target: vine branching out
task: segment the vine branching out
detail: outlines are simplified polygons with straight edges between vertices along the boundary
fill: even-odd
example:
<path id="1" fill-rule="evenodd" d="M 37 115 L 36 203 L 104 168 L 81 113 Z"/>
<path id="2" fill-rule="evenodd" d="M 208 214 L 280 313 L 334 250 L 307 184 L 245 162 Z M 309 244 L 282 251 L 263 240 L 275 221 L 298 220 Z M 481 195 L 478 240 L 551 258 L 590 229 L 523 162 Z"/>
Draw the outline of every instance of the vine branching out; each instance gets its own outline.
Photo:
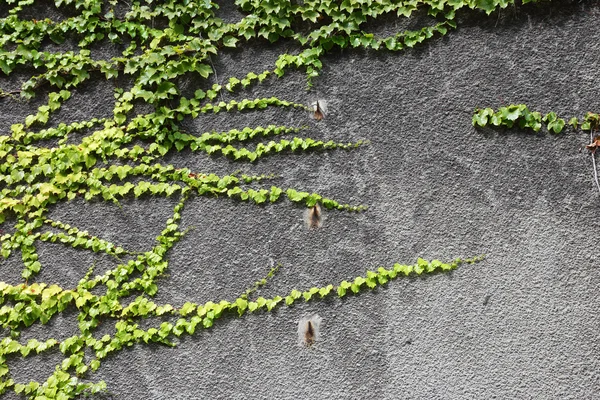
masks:
<path id="1" fill-rule="evenodd" d="M 317 205 L 342 211 L 362 211 L 367 207 L 344 204 L 321 195 L 294 188 L 259 185 L 271 176 L 249 176 L 235 172 L 221 177 L 211 172 L 177 168 L 163 161 L 167 154 L 183 150 L 250 163 L 275 154 L 357 148 L 365 142 L 324 141 L 295 135 L 306 126 L 248 126 L 226 131 L 188 132 L 181 123 L 210 113 L 251 112 L 274 107 L 295 109 L 306 114 L 312 107 L 274 97 L 223 101 L 223 91 L 236 92 L 269 79 L 282 78 L 290 68 L 305 70 L 309 88 L 322 69 L 322 57 L 335 48 L 363 48 L 399 52 L 457 28 L 456 13 L 476 9 L 487 14 L 514 4 L 513 0 L 426 0 L 382 1 L 360 0 L 326 1 L 238 0 L 234 2 L 243 16 L 237 21 L 227 23 L 217 16 L 219 6 L 212 1 L 180 0 L 118 2 L 98 0 L 6 0 L 7 15 L 0 19 L 0 69 L 6 77 L 0 87 L 1 102 L 26 101 L 42 95 L 46 102 L 0 137 L 0 224 L 14 223 L 12 232 L 1 235 L 1 255 L 21 254 L 24 284 L 0 283 L 0 325 L 11 334 L 0 342 L 0 395 L 9 389 L 32 398 L 65 399 L 106 388 L 104 382 L 89 382 L 90 372 L 97 370 L 108 355 L 139 342 L 174 345 L 174 338 L 212 325 L 219 317 L 273 309 L 283 304 L 291 306 L 302 297 L 306 302 L 336 293 L 340 297 L 384 284 L 400 275 L 446 271 L 478 258 L 447 262 L 418 260 L 415 265 L 396 264 L 338 284 L 293 291 L 270 299 L 250 297 L 263 280 L 231 302 L 186 303 L 179 309 L 151 301 L 168 266 L 168 252 L 184 233 L 179 228 L 182 209 L 190 196 L 221 196 L 259 204 L 275 202 L 285 198 L 310 208 Z M 117 203 L 132 196 L 178 196 L 180 200 L 151 251 L 143 252 L 124 248 L 68 224 L 48 218 L 48 210 L 76 198 Z M 58 242 L 77 249 L 133 258 L 95 276 L 92 268 L 74 289 L 34 282 L 41 267 L 36 248 L 38 242 Z M 280 54 L 272 69 L 224 79 L 223 85 L 210 81 L 216 73 L 210 57 L 218 57 L 223 49 L 254 45 L 262 46 L 282 40 L 297 43 L 297 54 Z M 104 80 L 114 84 L 113 116 L 95 116 L 83 121 L 59 121 L 58 113 L 65 102 L 77 102 L 74 90 Z M 58 349 L 65 357 L 46 381 L 14 382 L 9 366 L 11 357 L 26 357 Z M 20 332 L 35 323 L 46 323 L 58 313 L 74 306 L 78 311 L 79 333 L 58 343 L 56 339 L 20 341 Z M 429 25 L 381 37 L 365 30 L 366 22 L 391 13 L 408 19 L 417 11 L 431 16 Z M 155 316 L 170 316 L 175 319 L 148 329 L 139 328 L 140 319 Z M 116 57 L 104 58 L 94 49 L 111 46 L 122 50 Z M 97 338 L 94 334 L 100 324 L 114 324 L 114 332 Z M 184 94 L 184 80 L 192 77 L 196 85 L 193 94 Z M 16 72 L 27 75 L 20 87 L 13 86 L 18 79 L 10 79 Z M 92 350 L 93 358 L 86 358 L 85 349 Z M 44 12 L 65 17 L 51 19 Z M 136 115 L 137 110 L 152 110 Z"/>

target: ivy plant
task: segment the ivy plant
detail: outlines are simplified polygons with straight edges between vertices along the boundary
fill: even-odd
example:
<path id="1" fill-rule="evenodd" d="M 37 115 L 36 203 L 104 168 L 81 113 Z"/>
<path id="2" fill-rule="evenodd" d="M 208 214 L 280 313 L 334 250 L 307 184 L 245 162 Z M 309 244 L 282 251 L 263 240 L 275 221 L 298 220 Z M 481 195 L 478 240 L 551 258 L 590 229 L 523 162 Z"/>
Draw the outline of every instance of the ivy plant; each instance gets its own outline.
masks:
<path id="1" fill-rule="evenodd" d="M 0 132 L 0 225 L 11 224 L 10 233 L 1 234 L 0 256 L 21 255 L 23 283 L 0 282 L 0 326 L 11 334 L 0 341 L 0 395 L 9 390 L 29 398 L 66 399 L 106 389 L 104 382 L 90 382 L 89 373 L 98 369 L 110 354 L 140 343 L 159 343 L 173 347 L 178 337 L 211 327 L 216 319 L 271 311 L 277 307 L 334 296 L 344 297 L 385 284 L 399 276 L 448 271 L 465 262 L 476 262 L 476 258 L 448 262 L 419 260 L 413 265 L 396 264 L 368 271 L 365 275 L 320 287 L 295 289 L 272 298 L 252 297 L 258 287 L 274 276 L 276 268 L 232 301 L 220 300 L 203 304 L 187 302 L 179 309 L 151 301 L 169 264 L 168 252 L 186 232 L 180 229 L 181 210 L 192 196 L 231 198 L 255 204 L 269 204 L 285 200 L 310 208 L 318 205 L 343 212 L 367 210 L 365 205 L 350 205 L 304 188 L 282 187 L 263 183 L 275 175 L 251 176 L 235 171 L 225 174 L 177 168 L 165 161 L 170 154 L 185 151 L 246 164 L 274 155 L 298 156 L 311 151 L 335 151 L 359 149 L 368 141 L 346 142 L 342 138 L 325 142 L 299 133 L 312 132 L 305 126 L 245 126 L 225 131 L 190 132 L 183 123 L 209 114 L 256 112 L 270 108 L 285 108 L 306 114 L 313 108 L 297 101 L 273 97 L 224 100 L 224 92 L 235 94 L 266 81 L 282 78 L 291 68 L 304 71 L 309 89 L 322 70 L 325 55 L 337 49 L 360 48 L 399 53 L 456 29 L 459 12 L 479 12 L 487 15 L 515 4 L 514 0 L 407 0 L 397 1 L 345 0 L 336 2 L 235 0 L 242 17 L 229 23 L 216 16 L 220 5 L 210 0 L 121 1 L 113 0 L 5 0 L 8 10 L 0 22 L 0 69 L 4 79 L 0 89 L 2 101 L 29 101 L 37 96 L 43 103 L 5 132 Z M 151 250 L 144 252 L 128 249 L 82 229 L 48 217 L 48 210 L 78 197 L 88 201 L 105 201 L 119 205 L 124 198 L 145 197 L 150 203 L 156 195 L 180 199 Z M 83 251 L 106 253 L 120 261 L 113 270 L 87 273 L 74 289 L 34 282 L 42 267 L 37 250 L 40 241 L 58 243 Z M 280 55 L 269 69 L 218 79 L 211 60 L 225 49 L 256 45 L 264 46 L 283 40 L 297 44 L 296 53 Z M 112 115 L 94 116 L 82 121 L 59 121 L 63 104 L 77 102 L 77 93 L 100 80 L 113 85 Z M 9 365 L 11 357 L 29 357 L 52 350 L 60 352 L 64 358 L 49 377 L 29 382 L 14 382 Z M 57 314 L 74 307 L 78 312 L 78 334 L 64 340 L 20 340 L 21 331 L 34 324 L 45 324 Z M 505 127 L 515 123 L 537 130 L 543 121 L 553 132 L 561 132 L 565 122 L 555 115 L 542 117 L 518 107 L 498 116 L 487 108 L 476 121 L 482 127 L 492 119 Z M 409 19 L 417 12 L 428 14 L 430 21 L 423 26 L 381 37 L 367 30 L 368 23 L 391 13 Z M 139 321 L 150 316 L 171 316 L 171 320 L 142 330 Z M 93 335 L 101 321 L 114 321 L 114 331 L 101 337 Z M 38 13 L 40 4 L 52 7 L 65 18 L 52 19 Z M 113 45 L 120 53 L 104 57 L 94 49 Z M 188 94 L 183 81 L 191 76 L 195 89 Z M 13 76 L 18 71 L 26 76 L 18 87 Z M 583 130 L 592 119 L 580 123 Z"/>
<path id="2" fill-rule="evenodd" d="M 507 129 L 513 128 L 528 131 L 539 132 L 544 126 L 547 131 L 554 134 L 558 134 L 562 132 L 569 126 L 575 131 L 579 129 L 585 132 L 589 132 L 590 142 L 585 147 L 589 150 L 592 161 L 595 184 L 600 194 L 600 183 L 596 163 L 596 157 L 595 153 L 600 146 L 600 136 L 594 135 L 600 127 L 600 114 L 589 112 L 581 119 L 574 117 L 569 118 L 567 123 L 554 112 L 551 111 L 544 115 L 536 111 L 531 111 L 526 104 L 514 104 L 501 107 L 496 111 L 490 108 L 480 109 L 476 109 L 472 119 L 473 126 L 481 128 L 489 126 L 494 127 L 501 127 Z"/>

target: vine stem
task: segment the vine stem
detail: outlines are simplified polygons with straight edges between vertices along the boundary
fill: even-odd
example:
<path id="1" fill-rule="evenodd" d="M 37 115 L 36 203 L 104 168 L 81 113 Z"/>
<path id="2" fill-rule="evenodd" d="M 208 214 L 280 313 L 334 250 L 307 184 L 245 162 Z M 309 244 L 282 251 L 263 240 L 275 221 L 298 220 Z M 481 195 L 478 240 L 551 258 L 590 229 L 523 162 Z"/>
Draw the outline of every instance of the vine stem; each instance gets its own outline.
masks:
<path id="1" fill-rule="evenodd" d="M 0 89 L 0 97 L 5 97 L 20 94 L 21 92 L 21 90 L 5 91 L 4 91 Z"/>
<path id="2" fill-rule="evenodd" d="M 215 80 L 218 85 L 220 85 L 217 73 L 217 71 L 213 63 L 212 58 L 209 54 L 208 58 L 211 65 L 213 69 L 215 77 Z M 221 90 L 219 90 L 220 98 L 221 96 L 221 101 L 224 101 L 223 94 Z"/>
<path id="3" fill-rule="evenodd" d="M 599 184 L 597 169 L 595 161 L 595 152 L 594 150 L 591 154 L 593 164 L 594 176 L 595 182 L 600 194 L 600 182 Z M 593 143 L 593 133 L 591 129 L 590 130 L 590 143 Z"/>

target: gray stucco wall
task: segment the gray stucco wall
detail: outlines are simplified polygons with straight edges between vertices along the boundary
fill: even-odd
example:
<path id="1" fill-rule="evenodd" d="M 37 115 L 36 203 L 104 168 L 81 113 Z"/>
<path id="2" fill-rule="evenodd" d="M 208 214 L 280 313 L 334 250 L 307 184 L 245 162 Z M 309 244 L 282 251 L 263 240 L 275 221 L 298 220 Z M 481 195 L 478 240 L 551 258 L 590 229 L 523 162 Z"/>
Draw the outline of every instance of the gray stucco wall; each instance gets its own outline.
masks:
<path id="1" fill-rule="evenodd" d="M 276 96 L 305 103 L 317 97 L 329 100 L 329 116 L 317 124 L 300 111 L 278 110 L 240 114 L 223 113 L 196 119 L 186 126 L 191 131 L 271 124 L 309 125 L 306 137 L 352 141 L 367 139 L 372 143 L 357 150 L 277 155 L 248 165 L 186 152 L 167 155 L 167 162 L 194 170 L 228 173 L 240 168 L 247 174 L 279 173 L 275 185 L 317 192 L 342 202 L 370 205 L 366 213 L 327 212 L 324 228 L 308 232 L 302 222 L 303 210 L 286 201 L 262 207 L 219 198 L 191 198 L 182 213 L 182 228 L 195 226 L 170 252 L 169 275 L 162 280 L 155 301 L 180 306 L 186 301 L 232 300 L 263 275 L 274 262 L 284 266 L 259 295 L 271 296 L 348 279 L 380 265 L 414 262 L 417 257 L 447 259 L 487 254 L 485 261 L 445 274 L 397 280 L 382 288 L 355 296 L 280 308 L 275 312 L 220 319 L 212 329 L 182 337 L 177 348 L 141 344 L 110 356 L 90 379 L 106 381 L 115 399 L 565 399 L 600 399 L 600 344 L 598 236 L 600 195 L 594 186 L 591 157 L 578 150 L 590 140 L 585 134 L 568 132 L 559 136 L 473 129 L 470 119 L 475 108 L 522 102 L 541 112 L 554 111 L 563 116 L 580 116 L 599 109 L 600 8 L 596 0 L 505 10 L 489 17 L 474 13 L 446 38 L 433 40 L 414 50 L 395 54 L 346 50 L 324 58 L 325 69 L 307 94 L 303 74 L 297 71 L 241 94 L 246 97 Z M 49 215 L 128 248 L 149 250 L 178 199 L 149 198 L 124 200 L 122 209 L 108 203 L 73 201 L 52 209 Z M 115 266 L 113 259 L 54 245 L 40 245 L 41 272 L 36 280 L 73 288 L 95 260 L 98 272 Z M 220 78 L 268 68 L 286 46 L 229 52 L 215 62 Z M 111 86 L 90 85 L 77 91 L 78 102 L 66 102 L 60 115 L 77 120 L 111 113 Z M 10 359 L 13 377 L 19 383 L 48 376 L 61 358 L 58 352 L 40 357 L 40 363 Z M 24 332 L 22 338 L 65 338 L 77 332 L 75 314 L 66 314 Z M 323 318 L 322 340 L 310 349 L 297 346 L 296 325 L 301 316 L 317 312 Z M 0 123 L 3 133 L 35 107 L 2 98 Z M 16 256 L 0 262 L 0 280 L 17 284 L 22 266 Z M 398 30 L 395 20 L 375 28 L 380 33 Z"/>

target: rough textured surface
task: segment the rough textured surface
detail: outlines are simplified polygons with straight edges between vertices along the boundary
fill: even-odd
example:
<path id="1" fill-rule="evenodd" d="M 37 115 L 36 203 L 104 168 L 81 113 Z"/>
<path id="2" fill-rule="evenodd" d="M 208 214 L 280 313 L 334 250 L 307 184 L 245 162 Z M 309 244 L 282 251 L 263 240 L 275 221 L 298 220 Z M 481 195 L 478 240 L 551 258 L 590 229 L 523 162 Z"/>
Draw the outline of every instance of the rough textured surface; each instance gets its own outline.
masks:
<path id="1" fill-rule="evenodd" d="M 280 173 L 277 185 L 317 192 L 345 203 L 370 205 L 366 213 L 327 212 L 323 230 L 307 231 L 302 222 L 303 210 L 287 202 L 261 207 L 222 199 L 192 198 L 183 210 L 182 227 L 196 227 L 171 251 L 169 276 L 162 279 L 156 301 L 181 306 L 185 301 L 232 300 L 278 262 L 283 265 L 278 276 L 259 293 L 265 296 L 341 281 L 363 273 L 368 268 L 414 262 L 417 257 L 449 259 L 486 254 L 486 261 L 450 273 L 395 281 L 384 288 L 339 300 L 301 304 L 273 312 L 219 320 L 214 328 L 181 339 L 178 348 L 139 345 L 111 356 L 91 378 L 106 381 L 115 399 L 282 399 L 334 398 L 402 399 L 484 398 L 589 399 L 600 397 L 600 307 L 597 244 L 599 195 L 594 186 L 590 155 L 578 151 L 590 138 L 577 132 L 558 136 L 473 129 L 470 122 L 474 108 L 522 102 L 543 113 L 552 110 L 567 118 L 598 110 L 600 39 L 598 3 L 594 1 L 505 11 L 488 17 L 473 13 L 455 32 L 410 51 L 397 54 L 345 51 L 326 57 L 324 72 L 307 95 L 302 73 L 289 73 L 285 78 L 240 94 L 244 96 L 272 95 L 305 103 L 316 96 L 329 100 L 329 116 L 317 124 L 299 110 L 215 116 L 189 122 L 188 129 L 224 128 L 278 122 L 310 125 L 307 136 L 348 141 L 367 139 L 372 143 L 357 150 L 273 156 L 252 165 L 182 153 L 166 157 L 173 164 L 214 172 Z M 49 215 L 129 248 L 147 250 L 171 213 L 176 199 L 125 200 L 122 210 L 109 204 L 74 202 L 59 205 Z M 40 249 L 44 268 L 37 280 L 73 287 L 96 258 L 97 268 L 111 268 L 114 260 L 56 246 Z M 217 60 L 220 78 L 265 69 L 284 47 L 273 49 L 246 49 Z M 297 346 L 296 323 L 302 316 L 316 312 L 323 317 L 322 338 L 311 350 Z M 58 359 L 49 354 L 38 363 L 9 359 L 17 383 L 48 376 Z M 75 314 L 66 313 L 47 325 L 30 327 L 32 337 L 61 339 L 74 333 Z M 65 103 L 61 114 L 75 113 L 95 116 L 102 112 L 103 97 Z M 17 284 L 21 268 L 18 258 L 0 261 L 0 280 Z M 8 100 L 1 100 L 3 129 L 27 114 Z M 393 20 L 378 30 L 396 30 Z"/>

